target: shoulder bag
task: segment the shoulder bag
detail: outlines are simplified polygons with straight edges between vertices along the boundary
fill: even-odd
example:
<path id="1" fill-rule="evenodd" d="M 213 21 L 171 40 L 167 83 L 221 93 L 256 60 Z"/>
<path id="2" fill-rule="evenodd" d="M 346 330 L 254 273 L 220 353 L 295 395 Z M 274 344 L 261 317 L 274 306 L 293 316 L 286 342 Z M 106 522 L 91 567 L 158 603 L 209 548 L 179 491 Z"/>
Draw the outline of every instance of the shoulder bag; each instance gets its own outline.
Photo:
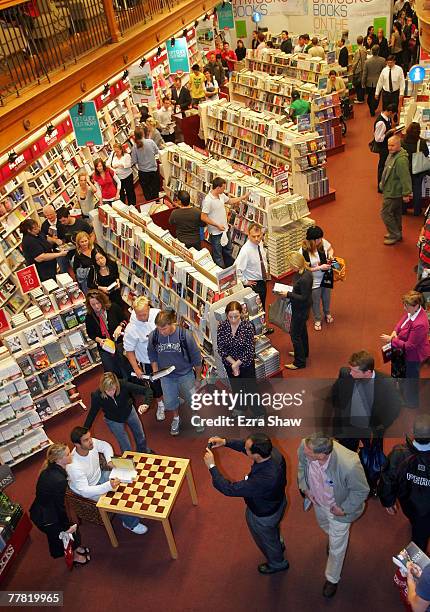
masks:
<path id="1" fill-rule="evenodd" d="M 412 155 L 412 174 L 418 174 L 430 171 L 430 157 L 426 157 L 423 152 L 420 151 L 420 139 L 418 139 L 417 144 L 417 150 Z"/>

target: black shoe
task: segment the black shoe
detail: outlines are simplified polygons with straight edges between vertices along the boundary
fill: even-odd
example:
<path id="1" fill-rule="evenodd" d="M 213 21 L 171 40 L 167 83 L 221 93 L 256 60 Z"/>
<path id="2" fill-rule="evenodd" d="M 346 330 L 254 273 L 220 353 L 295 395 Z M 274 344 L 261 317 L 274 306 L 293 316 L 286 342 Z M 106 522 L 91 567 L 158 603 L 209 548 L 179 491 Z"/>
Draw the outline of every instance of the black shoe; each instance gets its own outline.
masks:
<path id="1" fill-rule="evenodd" d="M 275 330 L 273 329 L 275 328 L 267 328 L 265 332 L 264 333 L 265 336 L 273 334 Z"/>
<path id="2" fill-rule="evenodd" d="M 290 569 L 289 568 L 289 563 L 286 559 L 283 566 L 279 568 L 274 568 L 269 565 L 270 564 L 264 563 L 260 564 L 258 567 L 258 571 L 262 574 L 267 575 Z"/>
<path id="3" fill-rule="evenodd" d="M 327 598 L 331 598 L 332 597 L 336 594 L 337 588 L 338 585 L 330 582 L 331 581 L 326 580 L 324 584 L 323 591 L 323 596 Z"/>

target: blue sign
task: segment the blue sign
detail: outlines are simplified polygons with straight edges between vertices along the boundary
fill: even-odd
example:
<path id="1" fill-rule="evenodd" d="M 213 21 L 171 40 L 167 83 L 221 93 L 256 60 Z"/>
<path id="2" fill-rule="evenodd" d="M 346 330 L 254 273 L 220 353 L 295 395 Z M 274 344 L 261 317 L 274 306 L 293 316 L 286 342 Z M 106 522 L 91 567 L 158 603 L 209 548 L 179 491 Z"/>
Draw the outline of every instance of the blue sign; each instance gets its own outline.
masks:
<path id="1" fill-rule="evenodd" d="M 219 28 L 220 30 L 233 29 L 234 27 L 234 21 L 233 10 L 231 2 L 224 2 L 217 6 L 217 15 Z"/>
<path id="2" fill-rule="evenodd" d="M 262 17 L 261 13 L 257 11 L 254 11 L 252 15 L 252 20 L 254 23 L 258 23 L 261 21 Z"/>
<path id="3" fill-rule="evenodd" d="M 408 75 L 412 83 L 420 83 L 424 81 L 425 77 L 425 69 L 424 67 L 419 65 L 414 65 L 409 71 Z"/>
<path id="4" fill-rule="evenodd" d="M 178 72 L 190 72 L 190 66 L 189 59 L 187 42 L 185 37 L 175 39 L 175 43 L 172 47 L 171 41 L 168 40 L 166 44 L 170 73 L 172 74 Z"/>
<path id="5" fill-rule="evenodd" d="M 71 108 L 69 112 L 73 126 L 78 146 L 82 147 L 86 146 L 103 145 L 103 140 L 96 109 L 94 101 L 89 101 L 80 103 Z"/>

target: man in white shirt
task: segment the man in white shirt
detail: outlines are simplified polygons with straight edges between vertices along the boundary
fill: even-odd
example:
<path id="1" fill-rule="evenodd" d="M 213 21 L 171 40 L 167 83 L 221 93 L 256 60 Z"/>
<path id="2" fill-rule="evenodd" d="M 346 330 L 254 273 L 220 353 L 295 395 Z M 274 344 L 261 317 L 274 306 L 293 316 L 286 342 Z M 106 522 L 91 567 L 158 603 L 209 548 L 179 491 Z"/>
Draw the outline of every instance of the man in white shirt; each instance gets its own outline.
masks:
<path id="1" fill-rule="evenodd" d="M 225 193 L 226 183 L 225 179 L 216 176 L 212 183 L 212 188 L 203 201 L 201 219 L 208 227 L 212 249 L 212 257 L 215 263 L 222 268 L 226 268 L 233 265 L 232 249 L 231 238 L 228 226 L 227 218 L 226 205 L 233 206 L 249 197 L 247 193 L 243 194 L 241 197 L 231 198 Z"/>
<path id="2" fill-rule="evenodd" d="M 301 34 L 298 39 L 298 43 L 299 44 L 295 45 L 293 52 L 296 53 L 303 53 L 304 51 L 305 45 L 305 41 L 303 36 Z"/>
<path id="3" fill-rule="evenodd" d="M 144 374 L 152 374 L 152 369 L 148 353 L 148 338 L 150 333 L 156 329 L 155 319 L 160 310 L 156 308 L 151 308 L 148 299 L 143 296 L 140 296 L 135 299 L 129 323 L 125 329 L 123 341 L 127 358 L 130 363 L 137 378 L 141 379 Z M 154 397 L 157 401 L 157 409 L 156 418 L 159 422 L 165 419 L 165 408 L 163 400 L 163 394 L 160 381 L 158 380 L 151 383 L 150 384 Z"/>
<path id="4" fill-rule="evenodd" d="M 267 256 L 262 243 L 263 234 L 262 229 L 258 224 L 253 223 L 249 226 L 248 233 L 248 239 L 241 249 L 236 260 L 236 265 L 238 276 L 245 286 L 251 287 L 253 291 L 259 295 L 265 311 L 265 306 L 267 291 L 267 282 L 269 278 Z M 265 335 L 273 333 L 273 328 L 268 328 Z"/>
<path id="5" fill-rule="evenodd" d="M 111 445 L 106 442 L 92 438 L 88 428 L 76 426 L 71 433 L 71 440 L 74 445 L 72 453 L 72 462 L 66 467 L 71 490 L 83 497 L 96 501 L 107 492 L 116 490 L 120 483 L 119 479 L 110 479 L 110 470 L 102 471 L 100 467 L 99 453 L 103 454 L 110 469 L 112 469 L 111 459 L 114 454 Z M 122 515 L 122 525 L 136 534 L 145 534 L 149 529 L 138 521 L 137 517 Z"/>
<path id="6" fill-rule="evenodd" d="M 159 125 L 159 130 L 165 142 L 175 142 L 175 124 L 172 118 L 172 106 L 171 101 L 169 97 L 165 96 L 162 101 L 162 107 L 153 113 L 153 114 Z"/>
<path id="7" fill-rule="evenodd" d="M 378 101 L 382 90 L 382 108 L 385 109 L 390 104 L 394 104 L 397 110 L 402 107 L 405 87 L 405 81 L 403 69 L 395 64 L 395 56 L 391 55 L 387 57 L 387 66 L 381 71 L 376 88 L 375 96 L 375 100 Z"/>

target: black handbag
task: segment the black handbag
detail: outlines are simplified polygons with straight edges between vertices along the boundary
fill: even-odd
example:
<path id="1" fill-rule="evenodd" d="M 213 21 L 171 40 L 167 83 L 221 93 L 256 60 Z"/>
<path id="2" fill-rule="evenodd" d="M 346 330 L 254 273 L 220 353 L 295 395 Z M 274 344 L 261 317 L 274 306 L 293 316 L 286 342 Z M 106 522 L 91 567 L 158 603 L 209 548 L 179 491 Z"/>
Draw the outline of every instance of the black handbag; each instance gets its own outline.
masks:
<path id="1" fill-rule="evenodd" d="M 376 142 L 375 139 L 371 139 L 373 140 L 369 142 L 368 145 L 370 152 L 377 154 L 379 154 L 381 151 L 381 143 Z"/>
<path id="2" fill-rule="evenodd" d="M 359 456 L 369 483 L 376 483 L 379 479 L 382 468 L 385 464 L 386 458 L 383 451 L 383 443 L 382 438 L 373 438 L 371 444 L 361 447 L 359 451 Z"/>
<path id="3" fill-rule="evenodd" d="M 334 276 L 333 271 L 334 270 L 330 269 L 325 271 L 321 281 L 321 287 L 332 289 L 334 284 Z"/>
<path id="4" fill-rule="evenodd" d="M 406 378 L 406 363 L 405 352 L 401 349 L 393 349 L 391 356 L 391 378 Z"/>

